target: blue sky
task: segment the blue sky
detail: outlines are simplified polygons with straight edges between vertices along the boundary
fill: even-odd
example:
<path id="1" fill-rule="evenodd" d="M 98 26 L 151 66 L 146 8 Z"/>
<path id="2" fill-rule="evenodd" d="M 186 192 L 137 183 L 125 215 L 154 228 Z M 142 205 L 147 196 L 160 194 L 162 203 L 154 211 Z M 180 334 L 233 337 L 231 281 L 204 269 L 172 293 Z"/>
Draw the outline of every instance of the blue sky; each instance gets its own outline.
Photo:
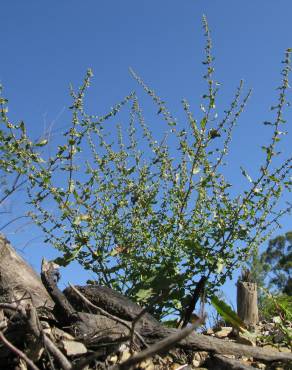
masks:
<path id="1" fill-rule="evenodd" d="M 0 79 L 5 88 L 5 95 L 9 98 L 10 118 L 14 120 L 24 120 L 33 137 L 39 136 L 47 126 L 54 122 L 54 129 L 60 130 L 68 124 L 68 107 L 70 103 L 68 88 L 70 83 L 76 86 L 81 82 L 87 68 L 92 67 L 95 76 L 87 97 L 88 108 L 92 113 L 101 114 L 132 90 L 140 90 L 127 71 L 131 65 L 143 78 L 166 101 L 176 116 L 181 114 L 180 98 L 189 98 L 195 112 L 199 112 L 200 98 L 205 89 L 202 80 L 203 68 L 202 64 L 204 41 L 201 21 L 202 15 L 206 14 L 212 32 L 217 80 L 222 82 L 220 103 L 227 106 L 239 81 L 243 77 L 247 87 L 253 87 L 253 94 L 246 111 L 243 115 L 236 130 L 229 157 L 230 161 L 229 172 L 240 190 L 242 179 L 238 166 L 244 165 L 252 174 L 262 155 L 260 147 L 268 136 L 268 131 L 260 123 L 272 117 L 269 108 L 277 100 L 276 89 L 280 81 L 281 62 L 285 49 L 292 46 L 292 29 L 291 24 L 292 0 L 259 0 L 255 1 L 217 0 L 94 0 L 78 1 L 74 0 L 26 1 L 2 1 L 0 26 L 1 38 Z M 55 254 L 47 247 L 43 247 L 40 239 L 30 240 L 41 234 L 32 228 L 21 236 L 15 234 L 12 229 L 8 233 L 9 238 L 20 248 L 26 241 L 31 241 L 23 254 L 35 268 L 39 269 L 40 259 L 43 254 L 49 258 Z M 63 271 L 64 278 L 74 283 L 85 281 L 85 274 L 75 266 Z M 286 136 L 281 148 L 285 154 L 290 155 L 291 128 L 290 135 Z M 291 229 L 291 216 L 283 218 L 283 232 Z M 292 119 L 291 110 L 285 114 L 288 121 Z"/>

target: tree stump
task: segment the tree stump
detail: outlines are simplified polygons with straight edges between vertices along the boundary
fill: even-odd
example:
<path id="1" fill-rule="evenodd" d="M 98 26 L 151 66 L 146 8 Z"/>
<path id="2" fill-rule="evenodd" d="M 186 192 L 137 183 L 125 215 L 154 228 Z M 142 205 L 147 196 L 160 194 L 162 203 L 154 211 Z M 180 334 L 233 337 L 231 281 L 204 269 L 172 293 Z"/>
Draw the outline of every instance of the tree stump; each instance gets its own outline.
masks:
<path id="1" fill-rule="evenodd" d="M 257 289 L 257 284 L 253 282 L 249 279 L 249 274 L 244 274 L 241 278 L 237 283 L 237 311 L 238 315 L 245 324 L 250 328 L 255 328 L 258 323 L 259 319 L 258 312 Z"/>
<path id="2" fill-rule="evenodd" d="M 0 302 L 11 301 L 16 301 L 20 304 L 23 300 L 27 304 L 30 300 L 34 307 L 44 307 L 53 308 L 54 303 L 43 285 L 39 276 L 32 268 L 32 267 L 23 260 L 12 247 L 4 235 L 0 234 Z"/>

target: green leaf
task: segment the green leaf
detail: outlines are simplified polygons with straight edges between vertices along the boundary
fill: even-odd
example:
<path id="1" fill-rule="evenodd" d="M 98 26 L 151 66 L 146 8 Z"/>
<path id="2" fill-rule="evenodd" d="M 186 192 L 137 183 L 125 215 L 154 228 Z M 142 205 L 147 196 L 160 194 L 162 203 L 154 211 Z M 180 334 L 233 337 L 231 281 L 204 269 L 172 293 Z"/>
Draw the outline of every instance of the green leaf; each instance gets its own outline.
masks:
<path id="1" fill-rule="evenodd" d="M 65 258 L 59 257 L 57 258 L 56 258 L 53 262 L 59 265 L 59 266 L 66 267 L 70 262 L 70 260 Z"/>
<path id="2" fill-rule="evenodd" d="M 42 140 L 36 144 L 35 145 L 35 146 L 40 147 L 44 146 L 49 142 L 47 141 L 49 140 L 46 139 Z"/>
<path id="3" fill-rule="evenodd" d="M 202 129 L 205 129 L 207 123 L 207 119 L 206 116 L 201 120 L 200 125 Z"/>
<path id="4" fill-rule="evenodd" d="M 270 178 L 269 179 L 277 183 L 278 183 L 281 181 L 273 175 L 272 175 L 268 177 Z"/>
<path id="5" fill-rule="evenodd" d="M 149 299 L 153 294 L 153 289 L 151 288 L 147 289 L 141 289 L 136 293 L 136 297 L 138 301 L 145 301 Z"/>
<path id="6" fill-rule="evenodd" d="M 238 329 L 242 332 L 247 332 L 247 330 L 244 323 L 237 314 L 233 311 L 231 307 L 223 301 L 218 298 L 219 297 L 213 296 L 211 298 L 211 302 L 214 307 L 216 310 L 224 320 L 228 322 L 234 327 Z"/>

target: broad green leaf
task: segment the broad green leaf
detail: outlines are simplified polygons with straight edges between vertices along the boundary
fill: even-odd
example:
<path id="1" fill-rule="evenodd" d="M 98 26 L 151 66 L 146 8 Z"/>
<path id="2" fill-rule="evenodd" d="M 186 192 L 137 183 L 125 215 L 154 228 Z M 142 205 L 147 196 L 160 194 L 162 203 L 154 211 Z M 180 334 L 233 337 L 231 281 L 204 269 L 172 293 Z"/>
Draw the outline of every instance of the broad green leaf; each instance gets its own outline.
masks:
<path id="1" fill-rule="evenodd" d="M 237 314 L 233 311 L 231 307 L 223 301 L 218 298 L 219 297 L 213 296 L 212 295 L 211 302 L 212 304 L 216 310 L 224 320 L 228 322 L 234 327 L 238 329 L 242 332 L 247 332 L 247 330 L 244 323 Z"/>

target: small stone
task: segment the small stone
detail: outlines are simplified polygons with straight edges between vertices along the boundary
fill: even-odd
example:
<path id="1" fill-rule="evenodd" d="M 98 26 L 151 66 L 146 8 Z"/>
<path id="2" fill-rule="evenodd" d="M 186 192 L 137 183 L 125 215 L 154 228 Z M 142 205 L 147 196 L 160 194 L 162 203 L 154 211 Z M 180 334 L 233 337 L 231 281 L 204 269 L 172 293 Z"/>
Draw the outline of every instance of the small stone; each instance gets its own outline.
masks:
<path id="1" fill-rule="evenodd" d="M 247 362 L 252 361 L 252 358 L 244 356 L 242 356 L 240 357 L 242 361 Z"/>
<path id="2" fill-rule="evenodd" d="M 205 351 L 200 351 L 195 353 L 192 360 L 192 364 L 194 367 L 198 367 L 204 364 L 208 357 L 209 357 L 209 353 Z"/>
<path id="3" fill-rule="evenodd" d="M 204 333 L 204 334 L 209 335 L 210 335 L 214 334 L 214 330 L 212 328 L 208 328 Z"/>
<path id="4" fill-rule="evenodd" d="M 121 363 L 125 361 L 131 357 L 132 355 L 129 349 L 128 348 L 126 349 L 122 352 L 121 353 L 120 357 L 119 358 L 119 362 Z"/>
<path id="5" fill-rule="evenodd" d="M 146 360 L 142 362 L 138 365 L 138 369 L 149 370 L 155 370 L 155 367 L 152 361 L 150 360 Z"/>
<path id="6" fill-rule="evenodd" d="M 118 356 L 116 355 L 111 356 L 108 360 L 109 364 L 116 364 L 118 360 Z"/>
<path id="7" fill-rule="evenodd" d="M 61 343 L 64 351 L 67 356 L 76 356 L 81 355 L 87 353 L 87 349 L 83 343 L 69 340 L 62 340 Z"/>
<path id="8" fill-rule="evenodd" d="M 215 332 L 215 337 L 220 338 L 224 338 L 228 337 L 231 333 L 233 329 L 232 327 L 221 327 L 221 329 Z"/>
<path id="9" fill-rule="evenodd" d="M 256 338 L 250 338 L 245 335 L 244 335 L 240 333 L 238 337 L 236 338 L 236 342 L 237 342 L 241 344 L 249 345 L 250 346 L 256 346 Z"/>
<path id="10" fill-rule="evenodd" d="M 58 341 L 63 339 L 65 340 L 74 341 L 75 338 L 73 336 L 66 332 L 56 327 L 52 327 L 54 328 L 49 329 L 52 336 Z M 46 332 L 46 328 L 44 331 Z"/>
<path id="11" fill-rule="evenodd" d="M 184 365 L 177 363 L 172 363 L 169 368 L 171 370 L 178 370 L 182 369 L 180 370 L 185 370 L 187 366 L 188 365 Z"/>
<path id="12" fill-rule="evenodd" d="M 256 368 L 263 370 L 267 369 L 266 368 L 266 364 L 262 363 L 251 363 L 253 364 L 250 364 Z"/>

